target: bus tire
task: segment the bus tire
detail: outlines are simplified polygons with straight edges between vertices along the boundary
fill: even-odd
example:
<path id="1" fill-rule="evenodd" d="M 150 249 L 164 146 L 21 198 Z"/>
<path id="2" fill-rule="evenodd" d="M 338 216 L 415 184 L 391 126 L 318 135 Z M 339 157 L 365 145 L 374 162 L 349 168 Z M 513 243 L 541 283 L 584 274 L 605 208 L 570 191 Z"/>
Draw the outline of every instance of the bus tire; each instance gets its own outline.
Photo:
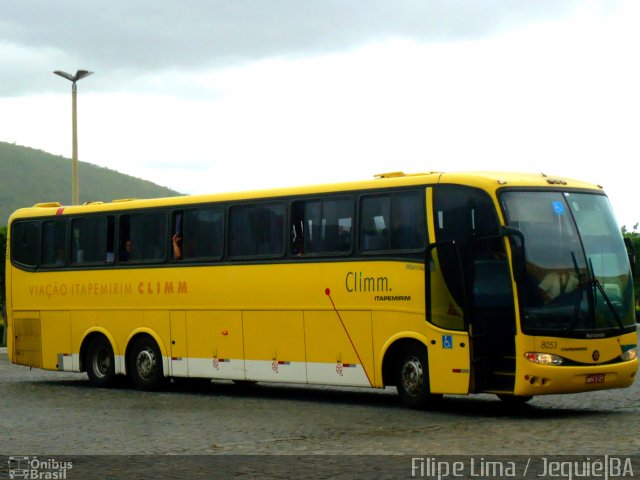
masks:
<path id="1" fill-rule="evenodd" d="M 98 335 L 91 339 L 87 349 L 85 360 L 86 369 L 89 380 L 92 386 L 102 388 L 108 387 L 113 385 L 116 379 L 115 368 L 115 363 L 113 349 L 108 339 L 102 335 Z"/>
<path id="2" fill-rule="evenodd" d="M 416 345 L 412 345 L 400 354 L 397 366 L 397 372 L 396 385 L 401 402 L 407 407 L 415 409 L 425 409 L 430 406 L 437 400 L 441 398 L 441 395 L 434 395 L 430 393 L 428 366 L 428 357 L 426 348 Z"/>
<path id="3" fill-rule="evenodd" d="M 128 370 L 131 380 L 136 387 L 140 389 L 149 391 L 158 389 L 164 385 L 166 381 L 163 371 L 163 361 L 160 349 L 154 339 L 148 336 L 142 336 L 134 341 L 128 360 Z"/>

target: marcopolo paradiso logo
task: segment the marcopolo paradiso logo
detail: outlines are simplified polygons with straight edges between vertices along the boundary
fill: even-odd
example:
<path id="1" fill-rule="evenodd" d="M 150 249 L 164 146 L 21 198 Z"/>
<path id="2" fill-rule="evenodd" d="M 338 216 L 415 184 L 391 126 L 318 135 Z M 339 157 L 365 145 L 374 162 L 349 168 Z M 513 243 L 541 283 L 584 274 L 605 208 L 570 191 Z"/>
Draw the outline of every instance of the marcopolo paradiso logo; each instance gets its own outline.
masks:
<path id="1" fill-rule="evenodd" d="M 66 473 L 74 467 L 71 461 L 60 461 L 53 458 L 43 458 L 24 456 L 10 456 L 8 462 L 9 478 L 14 479 L 53 480 L 64 480 L 69 478 Z"/>

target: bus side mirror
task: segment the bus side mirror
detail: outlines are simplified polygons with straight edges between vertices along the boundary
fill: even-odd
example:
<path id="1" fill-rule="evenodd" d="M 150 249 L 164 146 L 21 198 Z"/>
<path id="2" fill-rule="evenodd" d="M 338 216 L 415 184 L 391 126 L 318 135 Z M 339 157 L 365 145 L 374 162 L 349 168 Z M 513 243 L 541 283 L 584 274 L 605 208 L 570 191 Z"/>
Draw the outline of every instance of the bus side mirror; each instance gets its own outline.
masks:
<path id="1" fill-rule="evenodd" d="M 521 283 L 525 281 L 527 277 L 525 246 L 525 241 L 523 232 L 521 230 L 511 227 L 502 227 L 501 232 L 501 236 L 509 237 L 512 256 L 512 267 L 514 278 L 517 283 Z"/>
<path id="2" fill-rule="evenodd" d="M 623 238 L 627 252 L 632 273 L 635 275 L 636 269 L 636 256 L 634 248 L 633 241 L 627 237 Z"/>

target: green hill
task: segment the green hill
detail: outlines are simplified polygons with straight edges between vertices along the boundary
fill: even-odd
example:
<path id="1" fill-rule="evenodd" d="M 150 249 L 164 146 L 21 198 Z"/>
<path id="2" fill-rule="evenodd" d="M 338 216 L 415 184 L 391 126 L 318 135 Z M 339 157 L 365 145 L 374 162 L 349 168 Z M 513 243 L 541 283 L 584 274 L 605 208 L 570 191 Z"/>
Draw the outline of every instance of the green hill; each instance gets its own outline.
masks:
<path id="1" fill-rule="evenodd" d="M 71 159 L 50 154 L 43 151 L 8 143 L 0 142 L 0 226 L 6 225 L 10 214 L 18 208 L 31 206 L 37 203 L 57 201 L 63 204 L 69 204 L 71 200 Z M 80 183 L 80 201 L 108 201 L 120 198 L 150 198 L 180 195 L 179 193 L 168 188 L 105 168 L 79 161 L 78 172 Z"/>

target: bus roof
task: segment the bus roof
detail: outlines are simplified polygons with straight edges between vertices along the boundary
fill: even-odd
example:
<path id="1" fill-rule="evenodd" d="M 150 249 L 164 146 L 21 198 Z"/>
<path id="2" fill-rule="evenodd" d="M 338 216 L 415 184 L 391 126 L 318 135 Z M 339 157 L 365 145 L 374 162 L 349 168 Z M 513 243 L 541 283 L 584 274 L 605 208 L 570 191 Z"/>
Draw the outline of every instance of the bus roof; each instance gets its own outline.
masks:
<path id="1" fill-rule="evenodd" d="M 224 201 L 233 201 L 306 195 L 397 187 L 405 187 L 434 184 L 456 184 L 474 186 L 490 192 L 500 188 L 513 187 L 561 188 L 584 189 L 602 191 L 602 186 L 563 177 L 549 176 L 542 173 L 527 173 L 477 171 L 475 172 L 432 172 L 407 174 L 403 172 L 395 172 L 376 174 L 373 179 L 340 183 L 279 188 L 247 191 L 167 197 L 148 199 L 116 199 L 109 202 L 95 201 L 87 202 L 81 205 L 72 205 L 66 206 L 56 202 L 39 203 L 33 206 L 16 210 L 10 217 L 9 224 L 14 217 L 32 217 L 87 213 L 89 212 L 130 210 L 149 207 L 175 206 Z"/>

